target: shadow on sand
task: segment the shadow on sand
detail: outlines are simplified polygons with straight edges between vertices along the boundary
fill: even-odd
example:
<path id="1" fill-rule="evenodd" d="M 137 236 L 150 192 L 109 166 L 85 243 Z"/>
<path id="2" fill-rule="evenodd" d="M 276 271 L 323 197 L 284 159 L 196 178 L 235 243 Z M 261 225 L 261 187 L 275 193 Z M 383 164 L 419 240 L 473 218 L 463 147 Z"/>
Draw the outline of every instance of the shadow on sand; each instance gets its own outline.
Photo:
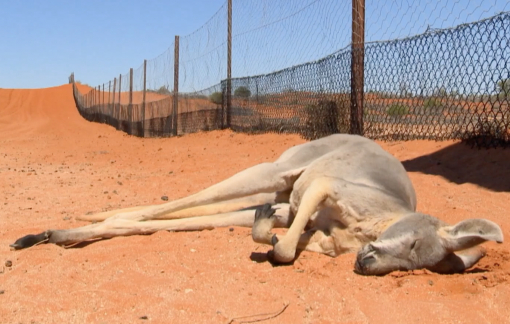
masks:
<path id="1" fill-rule="evenodd" d="M 402 162 L 408 172 L 418 172 L 426 174 L 442 176 L 450 181 L 458 184 L 469 183 L 475 184 L 497 192 L 510 192 L 510 149 L 501 148 L 491 149 L 478 149 L 472 148 L 461 142 L 460 142 L 441 149 L 433 153 L 408 160 Z"/>

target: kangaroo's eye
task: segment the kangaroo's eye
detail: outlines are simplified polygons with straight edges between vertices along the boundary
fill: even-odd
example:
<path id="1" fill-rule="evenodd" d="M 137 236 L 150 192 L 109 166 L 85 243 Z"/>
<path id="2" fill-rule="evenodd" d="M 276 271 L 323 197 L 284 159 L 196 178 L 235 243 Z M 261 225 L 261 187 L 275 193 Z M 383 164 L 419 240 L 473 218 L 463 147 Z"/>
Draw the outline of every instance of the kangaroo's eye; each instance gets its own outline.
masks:
<path id="1" fill-rule="evenodd" d="M 415 248 L 418 241 L 419 240 L 415 240 L 411 245 L 411 250 L 413 250 Z"/>

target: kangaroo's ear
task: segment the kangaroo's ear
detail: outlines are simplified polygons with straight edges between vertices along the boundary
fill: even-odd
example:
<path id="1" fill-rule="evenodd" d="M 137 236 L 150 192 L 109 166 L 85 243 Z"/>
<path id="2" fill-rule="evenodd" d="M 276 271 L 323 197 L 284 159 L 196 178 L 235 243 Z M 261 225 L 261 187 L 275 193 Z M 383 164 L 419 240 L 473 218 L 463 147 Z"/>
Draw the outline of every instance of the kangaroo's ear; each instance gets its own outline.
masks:
<path id="1" fill-rule="evenodd" d="M 494 241 L 498 243 L 503 243 L 503 234 L 501 228 L 494 222 L 484 219 L 469 219 L 460 222 L 453 226 L 447 226 L 441 227 L 438 231 L 439 236 L 442 238 L 445 249 L 452 252 L 467 249 L 473 247 L 486 241 Z"/>
<path id="2" fill-rule="evenodd" d="M 473 248 L 453 253 L 453 252 L 447 254 L 445 258 L 436 264 L 426 268 L 432 271 L 439 273 L 446 274 L 460 273 L 473 266 L 482 258 L 487 254 L 484 248 L 479 246 Z"/>

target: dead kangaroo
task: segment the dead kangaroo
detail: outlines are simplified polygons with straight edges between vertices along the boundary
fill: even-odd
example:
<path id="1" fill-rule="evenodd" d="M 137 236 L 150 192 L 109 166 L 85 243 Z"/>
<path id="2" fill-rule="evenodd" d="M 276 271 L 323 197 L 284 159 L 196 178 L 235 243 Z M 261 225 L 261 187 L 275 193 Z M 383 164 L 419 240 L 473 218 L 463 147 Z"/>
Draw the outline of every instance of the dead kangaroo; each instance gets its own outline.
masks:
<path id="1" fill-rule="evenodd" d="M 238 173 L 223 181 L 190 196 L 159 205 L 136 207 L 106 212 L 79 218 L 83 220 L 100 222 L 74 229 L 49 230 L 37 235 L 29 235 L 17 240 L 11 247 L 21 249 L 43 242 L 66 245 L 93 239 L 151 233 L 162 230 L 175 231 L 201 230 L 227 226 L 251 226 L 253 241 L 274 246 L 270 257 L 277 263 L 288 263 L 294 261 L 298 250 L 314 251 L 334 257 L 343 253 L 358 251 L 355 266 L 355 272 L 367 275 L 383 275 L 395 270 L 407 270 L 424 268 L 441 273 L 461 272 L 472 266 L 484 256 L 484 250 L 476 245 L 486 241 L 504 242 L 500 226 L 486 219 L 467 219 L 455 225 L 449 225 L 432 216 L 416 212 L 416 198 L 413 186 L 402 164 L 372 140 L 353 135 L 337 134 L 289 148 L 275 162 L 256 165 Z M 273 227 L 289 227 L 285 235 L 272 234 Z"/>

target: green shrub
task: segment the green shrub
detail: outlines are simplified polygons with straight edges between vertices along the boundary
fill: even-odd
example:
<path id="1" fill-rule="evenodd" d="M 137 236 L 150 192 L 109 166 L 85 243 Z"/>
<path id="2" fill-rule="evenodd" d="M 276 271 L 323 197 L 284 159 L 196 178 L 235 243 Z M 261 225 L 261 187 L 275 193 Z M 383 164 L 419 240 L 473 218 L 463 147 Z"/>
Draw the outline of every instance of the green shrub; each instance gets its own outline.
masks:
<path id="1" fill-rule="evenodd" d="M 168 89 L 169 88 L 165 86 L 161 86 L 158 90 L 155 91 L 156 93 L 164 95 L 170 95 L 171 93 L 172 92 Z"/>
<path id="2" fill-rule="evenodd" d="M 305 113 L 306 117 L 305 128 L 303 136 L 307 139 L 311 140 L 321 138 L 332 134 L 339 133 L 339 120 L 338 107 L 335 101 L 325 100 L 321 100 L 315 105 L 307 105 L 305 108 Z"/>
<path id="3" fill-rule="evenodd" d="M 222 104 L 223 100 L 223 96 L 222 92 L 214 92 L 209 96 L 209 100 L 213 103 L 217 104 L 218 105 Z"/>
<path id="4" fill-rule="evenodd" d="M 393 103 L 387 110 L 387 114 L 391 116 L 401 116 L 406 115 L 408 114 L 410 110 L 409 107 L 403 104 L 399 103 Z"/>
<path id="5" fill-rule="evenodd" d="M 341 133 L 349 133 L 350 131 L 350 114 L 351 110 L 350 99 L 349 100 L 345 99 L 343 100 L 341 99 L 336 101 L 338 118 L 338 132 Z M 368 115 L 368 110 L 365 106 L 364 111 L 365 116 Z"/>
<path id="6" fill-rule="evenodd" d="M 234 96 L 236 97 L 245 98 L 249 98 L 251 95 L 251 91 L 247 88 L 243 86 L 239 87 L 234 91 Z"/>
<path id="7" fill-rule="evenodd" d="M 199 94 L 183 94 L 181 95 L 183 98 L 196 99 L 207 99 L 209 98 L 205 95 Z"/>
<path id="8" fill-rule="evenodd" d="M 499 81 L 498 80 L 497 87 L 499 91 L 498 96 L 499 97 L 501 101 L 510 97 L 510 79 L 503 79 Z"/>
<path id="9" fill-rule="evenodd" d="M 442 105 L 441 101 L 435 98 L 428 98 L 424 100 L 423 107 L 428 109 L 437 108 L 441 108 L 442 106 Z"/>

